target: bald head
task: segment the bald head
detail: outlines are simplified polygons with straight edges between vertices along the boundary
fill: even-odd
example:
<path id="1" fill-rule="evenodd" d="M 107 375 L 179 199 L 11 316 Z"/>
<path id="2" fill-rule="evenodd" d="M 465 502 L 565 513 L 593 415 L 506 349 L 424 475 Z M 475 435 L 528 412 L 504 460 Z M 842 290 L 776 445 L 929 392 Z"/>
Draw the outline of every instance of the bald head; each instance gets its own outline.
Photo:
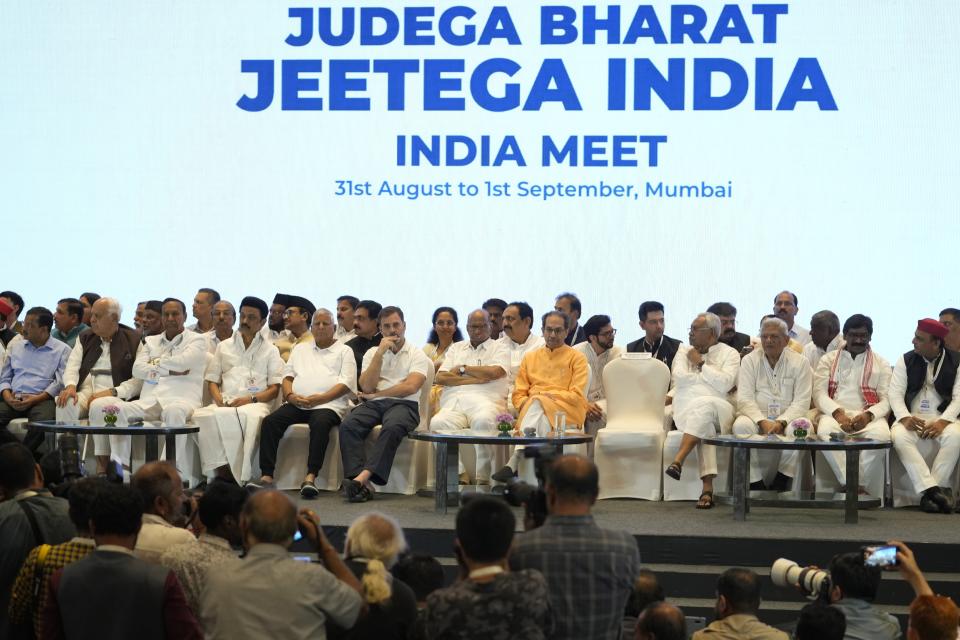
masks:
<path id="1" fill-rule="evenodd" d="M 471 344 L 475 347 L 481 344 L 490 338 L 491 329 L 490 324 L 489 313 L 485 310 L 481 309 L 477 309 L 469 313 L 467 320 L 467 330 Z"/>
<path id="2" fill-rule="evenodd" d="M 258 491 L 245 503 L 241 516 L 241 530 L 243 534 L 245 545 L 249 548 L 259 543 L 274 544 L 289 547 L 297 528 L 297 512 L 294 503 L 285 495 L 278 491 Z"/>
<path id="3" fill-rule="evenodd" d="M 547 482 L 548 487 L 553 493 L 557 502 L 567 504 L 593 505 L 598 495 L 598 473 L 595 464 L 587 458 L 576 455 L 565 455 L 556 459 L 550 467 Z"/>
<path id="4" fill-rule="evenodd" d="M 685 640 L 686 636 L 685 618 L 683 612 L 677 606 L 664 602 L 658 602 L 648 605 L 639 616 L 635 632 L 635 640 Z"/>
<path id="5" fill-rule="evenodd" d="M 165 461 L 158 461 L 145 464 L 132 476 L 131 485 L 140 494 L 144 507 L 144 513 L 157 515 L 172 523 L 182 516 L 182 511 L 184 496 L 181 478 L 173 465 Z"/>

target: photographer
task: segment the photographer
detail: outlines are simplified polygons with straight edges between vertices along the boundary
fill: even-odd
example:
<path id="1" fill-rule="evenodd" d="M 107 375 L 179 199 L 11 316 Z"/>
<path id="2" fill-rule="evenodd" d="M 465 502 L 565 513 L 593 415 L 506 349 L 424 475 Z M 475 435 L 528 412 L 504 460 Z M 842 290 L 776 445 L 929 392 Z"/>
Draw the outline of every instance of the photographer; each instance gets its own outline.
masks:
<path id="1" fill-rule="evenodd" d="M 890 540 L 889 544 L 897 547 L 897 568 L 903 578 L 914 589 L 915 597 L 910 606 L 910 613 L 906 638 L 910 640 L 951 640 L 957 637 L 957 628 L 960 621 L 960 612 L 951 598 L 935 595 L 916 563 L 913 552 L 904 543 Z"/>
<path id="2" fill-rule="evenodd" d="M 844 640 L 897 640 L 902 636 L 898 621 L 893 616 L 878 609 L 872 603 L 876 596 L 881 579 L 881 568 L 865 566 L 863 552 L 851 552 L 836 555 L 831 561 L 829 568 L 832 584 L 829 594 L 830 604 L 844 614 L 847 626 Z"/>

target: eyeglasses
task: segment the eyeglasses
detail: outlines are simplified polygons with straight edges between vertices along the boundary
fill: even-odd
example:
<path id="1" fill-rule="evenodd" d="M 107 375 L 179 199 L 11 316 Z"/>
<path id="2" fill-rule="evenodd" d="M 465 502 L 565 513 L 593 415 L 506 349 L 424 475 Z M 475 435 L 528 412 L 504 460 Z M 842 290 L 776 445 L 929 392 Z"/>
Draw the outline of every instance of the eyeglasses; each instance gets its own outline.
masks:
<path id="1" fill-rule="evenodd" d="M 560 335 L 565 335 L 567 332 L 565 328 L 543 327 L 543 334 Z"/>
<path id="2" fill-rule="evenodd" d="M 609 331 L 603 331 L 598 334 L 601 337 L 614 337 L 617 333 L 617 329 L 613 329 Z"/>

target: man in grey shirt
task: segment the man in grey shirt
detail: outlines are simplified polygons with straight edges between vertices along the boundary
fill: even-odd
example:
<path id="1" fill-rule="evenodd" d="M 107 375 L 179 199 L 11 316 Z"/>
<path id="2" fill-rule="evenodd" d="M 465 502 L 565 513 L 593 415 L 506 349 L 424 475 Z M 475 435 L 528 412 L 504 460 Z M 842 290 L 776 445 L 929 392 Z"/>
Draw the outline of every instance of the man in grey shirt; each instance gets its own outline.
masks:
<path id="1" fill-rule="evenodd" d="M 247 554 L 242 562 L 213 568 L 207 576 L 207 585 L 201 600 L 201 621 L 208 640 L 225 639 L 233 640 L 271 638 L 324 640 L 326 636 L 325 623 L 328 618 L 344 629 L 352 627 L 363 607 L 361 584 L 345 564 L 323 533 L 316 515 L 312 511 L 301 510 L 299 517 L 293 502 L 279 491 L 260 491 L 247 501 L 241 515 L 240 525 Z M 288 549 L 298 528 L 315 546 L 321 561 L 320 565 L 297 562 L 289 556 Z"/>
<path id="2" fill-rule="evenodd" d="M 842 611 L 846 619 L 846 632 L 843 640 L 898 640 L 901 636 L 900 624 L 893 616 L 875 607 L 872 603 L 876 596 L 881 580 L 881 570 L 877 567 L 869 567 L 865 566 L 862 552 L 851 552 L 837 555 L 831 560 L 829 568 L 832 584 L 830 595 L 831 606 Z"/>

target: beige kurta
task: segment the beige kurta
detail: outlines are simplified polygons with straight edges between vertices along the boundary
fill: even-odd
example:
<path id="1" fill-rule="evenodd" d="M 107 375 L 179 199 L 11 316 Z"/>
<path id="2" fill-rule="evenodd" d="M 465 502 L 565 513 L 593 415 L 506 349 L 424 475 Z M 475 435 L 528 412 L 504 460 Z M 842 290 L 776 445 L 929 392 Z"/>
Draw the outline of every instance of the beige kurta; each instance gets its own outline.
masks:
<path id="1" fill-rule="evenodd" d="M 520 425 L 529 406 L 529 401 L 535 399 L 540 401 L 545 414 L 552 425 L 557 411 L 564 411 L 568 425 L 583 425 L 585 420 L 587 404 L 585 393 L 589 375 L 589 367 L 584 354 L 566 345 L 553 350 L 545 347 L 528 352 L 523 358 L 516 380 L 512 398 L 514 406 L 521 408 L 516 424 Z"/>

